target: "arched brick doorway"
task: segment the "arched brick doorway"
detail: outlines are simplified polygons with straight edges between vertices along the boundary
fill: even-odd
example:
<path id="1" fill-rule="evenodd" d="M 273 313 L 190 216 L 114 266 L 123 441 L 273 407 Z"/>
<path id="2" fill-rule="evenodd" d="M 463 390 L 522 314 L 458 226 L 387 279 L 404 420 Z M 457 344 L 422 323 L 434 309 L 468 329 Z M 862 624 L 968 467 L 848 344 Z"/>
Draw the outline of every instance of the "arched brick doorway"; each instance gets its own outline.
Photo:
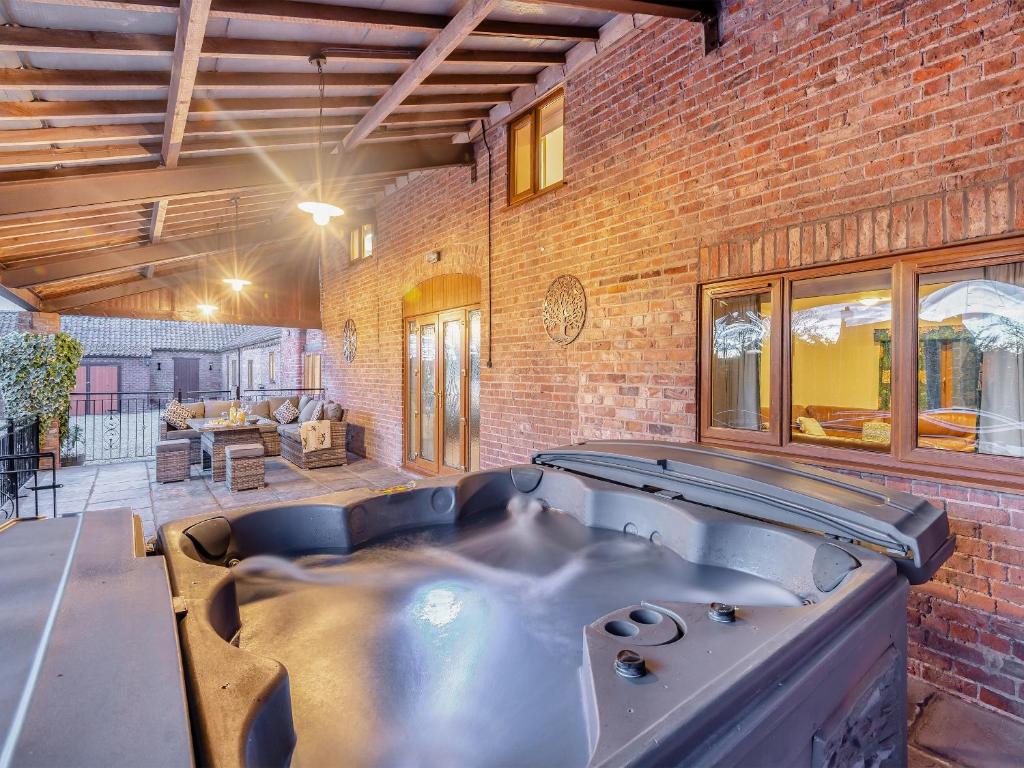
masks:
<path id="1" fill-rule="evenodd" d="M 431 278 L 417 285 L 403 296 L 403 323 L 405 343 L 403 389 L 403 457 L 407 467 L 429 474 L 448 474 L 479 468 L 479 404 L 481 344 L 480 279 L 472 275 L 451 274 Z"/>

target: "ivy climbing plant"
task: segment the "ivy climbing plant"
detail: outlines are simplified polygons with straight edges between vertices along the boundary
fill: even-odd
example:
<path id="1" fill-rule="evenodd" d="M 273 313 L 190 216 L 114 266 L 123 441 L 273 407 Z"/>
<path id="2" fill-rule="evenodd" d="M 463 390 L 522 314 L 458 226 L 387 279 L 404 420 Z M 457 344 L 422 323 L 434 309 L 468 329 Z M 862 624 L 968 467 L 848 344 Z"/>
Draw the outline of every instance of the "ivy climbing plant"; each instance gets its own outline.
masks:
<path id="1" fill-rule="evenodd" d="M 23 332 L 11 332 L 0 337 L 0 393 L 6 414 L 11 417 L 38 416 L 40 423 L 40 441 L 44 439 L 46 431 L 57 420 L 61 441 L 67 436 L 70 395 L 76 385 L 76 372 L 84 352 L 81 342 L 66 333 L 42 334 Z"/>

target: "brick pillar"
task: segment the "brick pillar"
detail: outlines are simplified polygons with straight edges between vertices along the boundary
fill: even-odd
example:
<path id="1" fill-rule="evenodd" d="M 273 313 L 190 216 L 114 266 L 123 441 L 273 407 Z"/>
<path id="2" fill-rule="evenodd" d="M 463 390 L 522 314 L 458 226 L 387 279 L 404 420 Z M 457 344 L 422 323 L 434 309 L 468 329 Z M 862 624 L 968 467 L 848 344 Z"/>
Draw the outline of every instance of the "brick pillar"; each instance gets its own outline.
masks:
<path id="1" fill-rule="evenodd" d="M 60 315 L 56 313 L 34 312 L 20 312 L 17 324 L 20 331 L 40 334 L 57 334 L 60 330 Z M 40 452 L 53 451 L 56 458 L 56 467 L 60 468 L 60 442 L 58 424 L 55 422 L 50 425 L 42 425 L 45 431 L 40 440 Z M 46 462 L 42 462 L 39 466 L 44 466 Z"/>
<path id="2" fill-rule="evenodd" d="M 36 312 L 21 312 L 18 316 L 18 320 L 17 324 L 20 331 L 41 334 L 57 334 L 60 330 L 60 315 L 56 313 Z"/>

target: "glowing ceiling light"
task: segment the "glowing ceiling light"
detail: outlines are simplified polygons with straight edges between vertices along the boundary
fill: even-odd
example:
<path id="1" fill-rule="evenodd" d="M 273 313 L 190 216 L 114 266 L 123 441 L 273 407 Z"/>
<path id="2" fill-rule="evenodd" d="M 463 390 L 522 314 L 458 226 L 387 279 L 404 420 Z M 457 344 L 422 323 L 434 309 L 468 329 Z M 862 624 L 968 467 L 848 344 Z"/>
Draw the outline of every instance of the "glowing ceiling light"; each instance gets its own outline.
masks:
<path id="1" fill-rule="evenodd" d="M 332 218 L 344 215 L 343 209 L 331 204 L 319 201 L 305 201 L 298 204 L 298 208 L 304 212 L 311 214 L 315 223 L 321 226 L 326 226 Z"/>
<path id="2" fill-rule="evenodd" d="M 240 278 L 224 278 L 223 281 L 230 286 L 236 292 L 241 292 L 244 287 L 252 284 L 251 281 Z"/>
<path id="3" fill-rule="evenodd" d="M 201 304 L 197 304 L 197 310 L 205 317 L 209 317 L 213 315 L 219 308 L 215 305 L 203 303 L 199 303 Z"/>

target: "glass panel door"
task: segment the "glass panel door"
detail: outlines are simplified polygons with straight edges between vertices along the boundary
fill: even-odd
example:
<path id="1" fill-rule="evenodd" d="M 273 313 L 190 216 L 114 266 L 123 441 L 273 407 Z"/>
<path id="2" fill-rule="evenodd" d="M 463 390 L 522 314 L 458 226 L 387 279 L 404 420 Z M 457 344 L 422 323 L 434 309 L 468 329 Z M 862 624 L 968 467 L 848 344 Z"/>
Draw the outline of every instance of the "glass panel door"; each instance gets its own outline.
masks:
<path id="1" fill-rule="evenodd" d="M 437 471 L 437 432 L 438 428 L 437 411 L 437 324 L 436 317 L 431 320 L 421 318 L 419 322 L 418 335 L 419 355 L 418 359 L 419 377 L 419 452 L 417 463 L 433 471 Z"/>
<path id="2" fill-rule="evenodd" d="M 407 329 L 406 388 L 406 427 L 405 431 L 406 441 L 406 457 L 409 462 L 413 462 L 417 459 L 419 448 L 418 443 L 419 401 L 418 397 L 419 387 L 419 343 L 418 326 L 416 320 L 409 320 L 406 325 Z"/>
<path id="3" fill-rule="evenodd" d="M 461 470 L 465 468 L 465 462 L 463 457 L 464 441 L 464 389 L 463 382 L 466 374 L 464 362 L 465 330 L 465 312 L 460 310 L 442 315 L 443 340 L 442 403 L 442 427 L 443 463 L 447 468 Z"/>
<path id="4" fill-rule="evenodd" d="M 469 371 L 469 438 L 469 469 L 473 471 L 480 469 L 480 384 L 481 362 L 481 312 L 478 308 L 469 312 L 469 356 L 470 360 Z"/>

